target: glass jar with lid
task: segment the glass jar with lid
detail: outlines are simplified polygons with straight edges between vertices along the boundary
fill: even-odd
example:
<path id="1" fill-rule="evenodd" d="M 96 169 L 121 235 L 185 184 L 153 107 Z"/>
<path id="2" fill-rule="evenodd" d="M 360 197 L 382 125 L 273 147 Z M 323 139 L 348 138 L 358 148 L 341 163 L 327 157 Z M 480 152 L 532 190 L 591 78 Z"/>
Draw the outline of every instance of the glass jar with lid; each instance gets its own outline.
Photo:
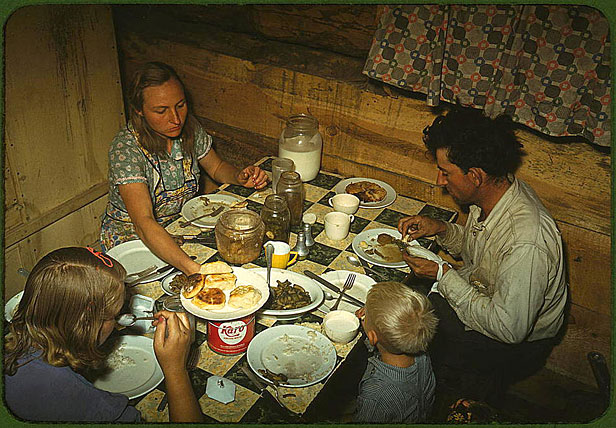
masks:
<path id="1" fill-rule="evenodd" d="M 290 232 L 290 213 L 286 199 L 283 195 L 273 194 L 266 197 L 261 213 L 261 219 L 263 220 L 265 227 L 265 237 L 269 240 L 289 242 Z"/>
<path id="2" fill-rule="evenodd" d="M 290 226 L 300 226 L 302 219 L 303 207 L 305 196 L 305 190 L 302 181 L 298 172 L 294 171 L 286 171 L 281 174 L 277 187 L 276 193 L 285 197 L 290 214 Z"/>
<path id="3" fill-rule="evenodd" d="M 322 142 L 322 137 L 318 129 L 318 120 L 311 116 L 304 114 L 298 114 L 288 118 L 286 122 L 286 126 L 281 133 L 279 141 L 279 157 L 288 158 L 294 161 L 295 168 L 304 182 L 309 181 L 315 178 L 319 171 L 321 162 Z"/>
<path id="4" fill-rule="evenodd" d="M 215 225 L 215 233 L 217 248 L 222 258 L 227 262 L 238 265 L 248 263 L 256 259 L 259 255 L 262 247 L 265 229 L 264 223 L 258 214 L 247 209 L 232 209 L 222 214 Z"/>

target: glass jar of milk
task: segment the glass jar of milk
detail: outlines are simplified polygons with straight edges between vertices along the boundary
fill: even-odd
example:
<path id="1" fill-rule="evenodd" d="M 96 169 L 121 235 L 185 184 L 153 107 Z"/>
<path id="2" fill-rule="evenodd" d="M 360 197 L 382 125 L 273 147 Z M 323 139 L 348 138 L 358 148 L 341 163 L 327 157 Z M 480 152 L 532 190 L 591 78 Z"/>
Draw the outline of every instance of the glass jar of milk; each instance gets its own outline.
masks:
<path id="1" fill-rule="evenodd" d="M 295 171 L 299 173 L 303 182 L 310 181 L 316 177 L 320 169 L 322 146 L 322 137 L 318 129 L 318 120 L 310 115 L 300 114 L 289 117 L 279 139 L 279 157 L 292 159 L 295 165 Z"/>

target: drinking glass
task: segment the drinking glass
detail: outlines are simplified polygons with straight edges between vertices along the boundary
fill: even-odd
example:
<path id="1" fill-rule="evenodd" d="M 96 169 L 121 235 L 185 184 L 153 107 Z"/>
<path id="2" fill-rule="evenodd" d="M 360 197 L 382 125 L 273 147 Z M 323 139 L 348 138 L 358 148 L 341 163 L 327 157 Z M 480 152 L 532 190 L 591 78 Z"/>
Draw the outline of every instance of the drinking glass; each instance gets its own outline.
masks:
<path id="1" fill-rule="evenodd" d="M 275 194 L 277 190 L 277 186 L 281 173 L 287 171 L 295 171 L 295 166 L 294 161 L 288 158 L 277 157 L 272 160 L 272 189 Z"/>

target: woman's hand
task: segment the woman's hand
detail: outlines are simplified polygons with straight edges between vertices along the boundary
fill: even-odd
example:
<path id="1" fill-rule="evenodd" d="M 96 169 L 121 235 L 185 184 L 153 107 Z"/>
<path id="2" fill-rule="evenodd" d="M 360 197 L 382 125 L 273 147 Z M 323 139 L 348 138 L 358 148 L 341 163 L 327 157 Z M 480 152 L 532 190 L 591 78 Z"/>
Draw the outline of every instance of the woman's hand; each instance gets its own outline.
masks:
<path id="1" fill-rule="evenodd" d="M 398 226 L 398 230 L 402 235 L 404 237 L 408 235 L 409 239 L 414 240 L 426 236 L 433 236 L 446 230 L 446 226 L 445 222 L 425 216 L 416 215 L 414 216 L 404 217 L 399 220 Z"/>
<path id="2" fill-rule="evenodd" d="M 167 311 L 160 311 L 154 315 L 157 319 L 152 323 L 156 328 L 154 339 L 154 351 L 161 367 L 166 377 L 170 374 L 181 372 L 186 370 L 186 362 L 189 351 L 191 340 L 190 322 L 186 314 Z"/>
<path id="3" fill-rule="evenodd" d="M 250 188 L 260 189 L 266 186 L 268 181 L 268 177 L 266 173 L 262 169 L 257 166 L 248 166 L 240 171 L 237 176 L 237 180 L 239 184 L 245 187 Z"/>

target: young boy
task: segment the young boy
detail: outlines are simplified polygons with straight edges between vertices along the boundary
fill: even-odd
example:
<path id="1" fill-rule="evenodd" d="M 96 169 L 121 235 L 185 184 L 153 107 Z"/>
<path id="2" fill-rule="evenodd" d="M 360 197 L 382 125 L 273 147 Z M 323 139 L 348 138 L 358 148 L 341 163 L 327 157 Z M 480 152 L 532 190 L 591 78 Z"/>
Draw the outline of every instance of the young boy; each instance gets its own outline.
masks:
<path id="1" fill-rule="evenodd" d="M 374 285 L 368 293 L 365 307 L 357 311 L 370 344 L 376 348 L 379 354 L 369 357 L 367 368 L 360 382 L 354 421 L 360 423 L 413 423 L 425 421 L 430 413 L 434 401 L 435 379 L 430 360 L 426 352 L 429 343 L 434 335 L 438 320 L 427 297 L 398 282 L 382 282 Z"/>

